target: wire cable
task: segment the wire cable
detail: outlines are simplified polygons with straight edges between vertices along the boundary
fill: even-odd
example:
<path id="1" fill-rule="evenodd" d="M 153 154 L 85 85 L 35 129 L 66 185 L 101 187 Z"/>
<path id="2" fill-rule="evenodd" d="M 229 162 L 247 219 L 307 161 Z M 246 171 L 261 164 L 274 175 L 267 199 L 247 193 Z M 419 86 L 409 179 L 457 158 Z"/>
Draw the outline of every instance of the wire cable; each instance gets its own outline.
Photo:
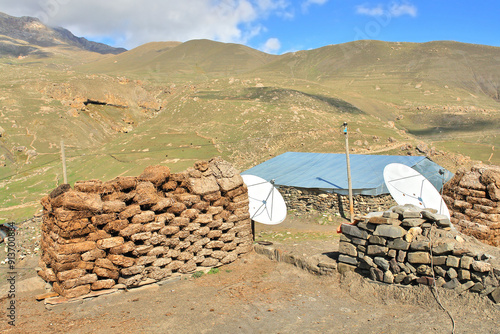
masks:
<path id="1" fill-rule="evenodd" d="M 434 222 L 429 231 L 429 242 L 430 246 L 429 248 L 431 260 L 431 267 L 433 282 L 431 289 L 431 291 L 441 309 L 446 312 L 449 317 L 450 317 L 452 324 L 452 329 L 451 333 L 454 334 L 455 332 L 455 325 L 456 327 L 455 321 L 452 315 L 442 304 L 439 297 L 438 292 L 438 288 L 436 284 L 436 281 L 434 271 L 433 257 L 432 246 L 432 228 L 436 226 L 436 223 Z"/>
<path id="2" fill-rule="evenodd" d="M 61 159 L 54 159 L 49 161 L 33 167 L 25 169 L 22 170 L 13 174 L 3 177 L 0 178 L 0 182 L 2 180 L 8 179 L 12 177 L 20 174 L 23 173 L 38 169 L 39 169 L 42 167 L 52 163 L 56 161 L 58 161 Z"/>
<path id="3" fill-rule="evenodd" d="M 170 151 L 187 149 L 195 147 L 203 147 L 233 144 L 245 142 L 256 142 L 262 140 L 278 138 L 306 132 L 308 131 L 297 131 L 295 132 L 289 132 L 263 137 L 247 138 L 235 141 L 224 141 L 214 144 L 214 143 L 194 145 L 173 147 L 165 147 L 152 150 L 146 152 L 140 151 L 118 152 L 94 153 L 71 154 L 69 151 L 66 155 L 67 159 L 71 158 L 84 157 L 109 156 L 116 161 L 123 163 L 130 163 L 135 161 L 129 161 L 121 160 L 116 157 L 118 155 L 147 154 L 153 152 Z M 38 169 L 61 159 L 57 158 L 30 168 L 21 170 L 6 176 L 0 177 L 0 181 L 5 180 L 23 173 Z M 84 149 L 75 149 L 79 151 Z M 60 153 L 52 153 L 55 155 Z"/>

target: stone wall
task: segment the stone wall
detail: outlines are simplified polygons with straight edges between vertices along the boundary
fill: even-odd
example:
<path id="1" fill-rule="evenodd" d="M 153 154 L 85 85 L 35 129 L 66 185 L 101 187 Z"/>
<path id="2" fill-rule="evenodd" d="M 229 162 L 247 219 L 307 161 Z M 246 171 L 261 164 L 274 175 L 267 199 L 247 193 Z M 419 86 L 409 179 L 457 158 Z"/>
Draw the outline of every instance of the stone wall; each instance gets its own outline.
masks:
<path id="1" fill-rule="evenodd" d="M 228 163 L 220 159 L 213 159 L 209 162 L 200 162 L 182 173 L 171 174 L 167 166 L 149 166 L 139 177 L 119 177 L 107 182 L 96 180 L 76 182 L 73 189 L 65 183 L 40 200 L 44 208 L 43 216 L 41 249 L 42 251 L 40 277 L 53 284 L 54 291 L 68 298 L 87 294 L 93 290 L 107 289 L 119 284 L 128 288 L 161 280 L 175 273 L 187 273 L 195 271 L 200 267 L 215 267 L 232 262 L 241 254 L 251 251 L 253 240 L 248 208 L 248 192 L 239 173 Z"/>
<path id="2" fill-rule="evenodd" d="M 443 197 L 450 211 L 452 224 L 453 222 L 459 230 L 466 234 L 471 235 L 484 242 L 499 247 L 500 245 L 500 167 L 496 166 L 475 166 L 469 171 L 459 171 L 455 175 L 444 187 L 443 192 Z"/>
<path id="3" fill-rule="evenodd" d="M 446 216 L 435 214 L 432 209 L 420 209 L 410 205 L 393 207 L 392 211 L 368 214 L 354 225 L 342 224 L 342 233 L 339 246 L 338 268 L 340 272 L 354 270 L 374 280 L 391 284 L 417 284 L 434 285 L 462 292 L 468 290 L 491 296 L 496 302 L 500 302 L 500 265 L 493 263 L 495 256 L 481 252 L 482 248 L 475 248 L 471 242 L 466 242 L 459 232 L 451 228 L 450 220 Z"/>
<path id="4" fill-rule="evenodd" d="M 333 214 L 339 213 L 341 216 L 345 217 L 349 215 L 349 200 L 348 196 L 341 195 L 333 193 L 326 193 L 320 190 L 314 189 L 300 189 L 292 187 L 280 186 L 278 189 L 282 195 L 289 209 L 295 210 L 298 212 L 308 212 L 313 210 L 323 212 L 329 212 Z M 355 215 L 363 215 L 370 212 L 378 211 L 382 211 L 398 204 L 388 195 L 369 196 L 363 195 L 355 195 L 353 198 L 353 207 Z"/>

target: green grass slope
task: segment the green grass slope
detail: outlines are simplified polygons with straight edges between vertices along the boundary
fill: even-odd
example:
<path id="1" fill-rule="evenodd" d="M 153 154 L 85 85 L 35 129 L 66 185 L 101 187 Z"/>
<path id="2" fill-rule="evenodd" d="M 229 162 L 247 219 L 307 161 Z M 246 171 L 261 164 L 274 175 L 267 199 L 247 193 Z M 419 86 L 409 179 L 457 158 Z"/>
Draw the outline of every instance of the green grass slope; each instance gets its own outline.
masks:
<path id="1" fill-rule="evenodd" d="M 445 41 L 422 43 L 392 43 L 376 41 L 359 41 L 338 45 L 332 45 L 313 50 L 290 53 L 262 67 L 251 75 L 279 78 L 284 81 L 305 85 L 315 83 L 332 89 L 336 96 L 355 105 L 367 113 L 385 120 L 395 122 L 397 127 L 423 140 L 428 141 L 443 149 L 468 155 L 478 160 L 500 163 L 500 158 L 493 149 L 499 145 L 500 115 L 500 48 Z"/>

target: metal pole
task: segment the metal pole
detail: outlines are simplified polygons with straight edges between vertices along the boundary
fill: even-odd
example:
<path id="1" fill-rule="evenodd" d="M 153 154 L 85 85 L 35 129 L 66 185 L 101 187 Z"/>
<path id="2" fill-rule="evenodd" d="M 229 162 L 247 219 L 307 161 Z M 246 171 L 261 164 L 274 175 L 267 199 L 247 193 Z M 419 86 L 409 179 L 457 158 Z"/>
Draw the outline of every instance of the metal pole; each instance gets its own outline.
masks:
<path id="1" fill-rule="evenodd" d="M 347 169 L 348 185 L 349 197 L 350 217 L 350 221 L 352 225 L 354 222 L 353 202 L 352 189 L 351 174 L 350 165 L 349 150 L 348 135 L 347 126 L 347 122 L 344 122 L 343 126 L 344 126 L 345 143 L 346 151 L 346 159 Z"/>
<path id="2" fill-rule="evenodd" d="M 67 177 L 66 161 L 65 157 L 64 142 L 65 141 L 61 140 L 61 155 L 63 170 L 63 179 L 64 184 L 68 184 Z"/>

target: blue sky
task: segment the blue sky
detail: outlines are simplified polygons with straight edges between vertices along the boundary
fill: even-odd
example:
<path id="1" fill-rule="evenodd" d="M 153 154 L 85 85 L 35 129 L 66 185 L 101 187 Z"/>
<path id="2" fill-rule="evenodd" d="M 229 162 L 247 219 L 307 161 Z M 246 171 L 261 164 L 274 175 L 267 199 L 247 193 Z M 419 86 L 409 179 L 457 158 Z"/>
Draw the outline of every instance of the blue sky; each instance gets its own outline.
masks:
<path id="1" fill-rule="evenodd" d="M 362 39 L 409 42 L 424 42 L 436 40 L 452 40 L 462 42 L 500 46 L 500 2 L 492 0 L 479 1 L 441 0 L 408 1 L 336 0 L 183 0 L 112 0 L 1 0 L 0 11 L 15 16 L 35 16 L 48 25 L 67 28 L 78 36 L 129 49 L 151 41 L 184 41 L 203 38 L 225 42 L 236 42 L 270 53 L 280 54 L 285 52 L 310 49 Z"/>

